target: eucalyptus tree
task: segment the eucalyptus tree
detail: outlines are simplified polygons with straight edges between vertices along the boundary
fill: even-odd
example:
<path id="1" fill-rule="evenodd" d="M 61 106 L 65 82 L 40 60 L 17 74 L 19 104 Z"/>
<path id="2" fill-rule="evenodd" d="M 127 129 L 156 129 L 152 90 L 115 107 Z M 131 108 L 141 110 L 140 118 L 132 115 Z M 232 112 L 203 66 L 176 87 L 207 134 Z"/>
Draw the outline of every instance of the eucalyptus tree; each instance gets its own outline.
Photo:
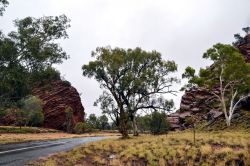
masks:
<path id="1" fill-rule="evenodd" d="M 140 110 L 162 110 L 169 111 L 173 106 L 173 101 L 164 98 L 164 94 L 174 94 L 177 92 L 172 89 L 172 84 L 179 80 L 171 74 L 177 71 L 177 66 L 174 61 L 167 61 L 163 60 L 160 53 L 156 51 L 145 51 L 140 48 L 130 49 L 115 48 L 113 49 L 109 47 L 99 47 L 91 53 L 95 59 L 82 67 L 84 76 L 93 77 L 100 83 L 101 88 L 105 89 L 105 94 L 101 96 L 99 101 L 104 101 L 104 104 L 111 103 L 111 105 L 107 105 L 103 108 L 110 109 L 107 107 L 113 107 L 112 111 L 116 113 L 119 125 L 119 129 L 123 136 L 124 137 L 128 137 L 127 124 L 130 119 L 133 123 L 134 135 L 138 135 L 137 127 L 135 119 L 136 113 Z"/>
<path id="2" fill-rule="evenodd" d="M 215 45 L 209 49 L 203 54 L 203 58 L 211 60 L 213 62 L 212 66 L 208 67 L 204 69 L 200 69 L 199 75 L 195 75 L 195 70 L 190 67 L 187 67 L 185 73 L 183 74 L 183 78 L 188 78 L 190 86 L 199 86 L 211 89 L 217 87 L 218 87 L 218 92 L 210 91 L 218 100 L 220 102 L 221 108 L 225 116 L 226 123 L 229 127 L 235 111 L 238 107 L 241 101 L 242 101 L 250 96 L 250 64 L 246 62 L 245 57 L 240 53 L 238 49 L 230 45 L 220 44 L 220 43 Z"/>
<path id="3" fill-rule="evenodd" d="M 52 64 L 60 64 L 65 59 L 69 57 L 66 53 L 56 41 L 60 39 L 64 39 L 68 37 L 66 30 L 69 28 L 69 19 L 64 15 L 52 17 L 53 16 L 37 18 L 29 17 L 22 19 L 15 20 L 15 26 L 17 30 L 11 32 L 6 36 L 0 33 L 0 80 L 1 78 L 0 87 L 0 97 L 1 105 L 6 105 L 3 103 L 8 103 L 11 101 L 15 102 L 19 100 L 23 97 L 29 94 L 32 86 L 35 83 L 43 76 L 52 75 L 57 75 L 58 78 L 58 72 L 53 68 Z"/>

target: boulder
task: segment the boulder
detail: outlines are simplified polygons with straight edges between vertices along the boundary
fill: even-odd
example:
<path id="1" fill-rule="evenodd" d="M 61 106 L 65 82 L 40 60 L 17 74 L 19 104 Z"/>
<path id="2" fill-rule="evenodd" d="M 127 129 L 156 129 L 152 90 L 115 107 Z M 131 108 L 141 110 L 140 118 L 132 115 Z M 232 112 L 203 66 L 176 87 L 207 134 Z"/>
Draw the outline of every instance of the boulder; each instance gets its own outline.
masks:
<path id="1" fill-rule="evenodd" d="M 44 127 L 49 128 L 51 128 L 61 130 L 66 130 L 66 117 L 65 110 L 67 107 L 71 107 L 73 111 L 73 115 L 71 121 L 73 127 L 76 123 L 85 121 L 84 120 L 84 108 L 82 105 L 81 101 L 80 96 L 76 89 L 70 85 L 70 83 L 66 81 L 57 80 L 48 84 L 44 84 L 44 86 L 40 85 L 33 89 L 33 95 L 34 95 L 40 98 L 44 103 L 43 109 L 44 115 Z"/>

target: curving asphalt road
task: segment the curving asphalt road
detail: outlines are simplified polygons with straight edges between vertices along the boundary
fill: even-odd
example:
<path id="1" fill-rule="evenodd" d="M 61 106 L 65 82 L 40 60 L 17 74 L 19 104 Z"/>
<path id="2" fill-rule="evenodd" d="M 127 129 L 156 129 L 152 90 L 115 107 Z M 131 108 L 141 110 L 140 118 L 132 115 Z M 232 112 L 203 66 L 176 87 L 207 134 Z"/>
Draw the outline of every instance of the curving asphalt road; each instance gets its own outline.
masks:
<path id="1" fill-rule="evenodd" d="M 49 155 L 50 154 L 58 152 L 65 151 L 72 149 L 77 146 L 85 143 L 92 142 L 100 140 L 107 138 L 108 137 L 86 137 L 82 138 L 77 138 L 63 139 L 52 141 L 40 141 L 25 143 L 18 144 L 4 145 L 0 145 L 0 166 L 21 166 L 28 162 L 38 159 L 40 157 L 44 157 Z"/>

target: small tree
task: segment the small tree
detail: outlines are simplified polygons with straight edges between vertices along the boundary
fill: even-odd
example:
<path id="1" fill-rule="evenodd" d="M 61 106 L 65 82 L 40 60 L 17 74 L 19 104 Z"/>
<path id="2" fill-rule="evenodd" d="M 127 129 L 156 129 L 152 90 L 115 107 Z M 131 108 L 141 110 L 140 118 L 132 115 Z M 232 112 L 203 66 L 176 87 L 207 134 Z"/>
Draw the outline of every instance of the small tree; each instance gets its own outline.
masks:
<path id="1" fill-rule="evenodd" d="M 138 130 L 142 132 L 149 131 L 150 131 L 150 127 L 151 119 L 152 118 L 150 114 L 149 115 L 139 116 L 136 117 L 137 122 L 138 126 Z"/>
<path id="2" fill-rule="evenodd" d="M 19 109 L 17 109 L 15 113 L 16 115 L 15 114 L 16 118 L 16 125 L 20 127 L 21 130 L 21 127 L 25 125 L 27 120 L 27 116 L 25 112 L 23 110 Z"/>
<path id="3" fill-rule="evenodd" d="M 165 133 L 169 131 L 170 126 L 169 122 L 168 122 L 166 117 L 167 117 L 165 113 L 163 112 L 154 111 L 151 116 L 150 127 L 151 133 L 156 134 L 161 134 Z"/>
<path id="4" fill-rule="evenodd" d="M 250 75 L 249 77 L 250 69 L 250 64 L 246 63 L 244 56 L 238 50 L 230 45 L 219 44 L 215 44 L 212 48 L 208 49 L 206 53 L 204 53 L 203 58 L 212 60 L 214 64 L 210 67 L 205 69 L 200 69 L 199 75 L 194 75 L 194 69 L 188 67 L 183 75 L 183 78 L 188 78 L 190 84 L 207 88 L 211 90 L 210 92 L 217 98 L 220 103 L 223 112 L 225 116 L 227 126 L 230 126 L 233 115 L 235 111 L 238 107 L 241 101 L 242 101 L 250 96 Z M 211 91 L 215 88 L 219 89 L 216 91 Z"/>
<path id="5" fill-rule="evenodd" d="M 109 127 L 108 119 L 106 115 L 102 115 L 98 118 L 98 122 L 99 126 L 98 128 L 102 130 L 108 129 Z"/>
<path id="6" fill-rule="evenodd" d="M 99 124 L 98 119 L 95 114 L 90 114 L 86 121 L 91 127 L 91 128 L 96 129 L 98 128 Z"/>
<path id="7" fill-rule="evenodd" d="M 72 122 L 73 114 L 73 109 L 72 108 L 68 106 L 67 108 L 66 106 L 65 113 L 65 123 L 66 131 L 69 133 L 71 133 L 73 128 Z"/>

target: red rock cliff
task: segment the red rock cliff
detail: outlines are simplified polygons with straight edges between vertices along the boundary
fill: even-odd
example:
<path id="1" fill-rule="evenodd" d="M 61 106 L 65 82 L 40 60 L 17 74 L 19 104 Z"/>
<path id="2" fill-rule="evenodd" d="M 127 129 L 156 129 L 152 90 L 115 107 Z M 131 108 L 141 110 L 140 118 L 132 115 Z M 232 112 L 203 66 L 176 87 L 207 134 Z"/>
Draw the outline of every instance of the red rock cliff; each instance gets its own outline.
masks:
<path id="1" fill-rule="evenodd" d="M 209 122 L 210 117 L 212 120 L 218 117 L 223 115 L 218 106 L 216 107 L 212 104 L 215 102 L 216 98 L 212 95 L 208 89 L 194 87 L 187 91 L 185 93 L 182 97 L 181 101 L 180 108 L 177 112 L 169 115 L 168 118 L 173 130 L 176 129 L 184 129 L 188 127 L 190 127 L 185 124 L 185 118 L 195 116 L 198 121 L 204 119 L 208 120 Z M 250 62 L 250 35 L 249 33 L 238 46 L 239 49 L 246 59 L 247 62 Z M 245 102 L 247 103 L 243 103 L 243 107 L 250 108 L 250 101 Z M 218 93 L 218 89 L 214 88 L 213 91 L 214 93 Z"/>
<path id="2" fill-rule="evenodd" d="M 69 83 L 59 80 L 46 85 L 37 87 L 33 91 L 33 95 L 34 95 L 40 98 L 44 103 L 43 109 L 44 113 L 45 120 L 44 121 L 44 127 L 49 128 L 57 129 L 61 130 L 65 130 L 65 118 L 66 120 L 65 112 L 65 108 L 70 106 L 73 110 L 72 124 L 73 126 L 78 122 L 82 122 L 84 119 L 84 108 L 82 105 L 81 100 L 79 94 L 76 89 L 69 84 Z"/>

